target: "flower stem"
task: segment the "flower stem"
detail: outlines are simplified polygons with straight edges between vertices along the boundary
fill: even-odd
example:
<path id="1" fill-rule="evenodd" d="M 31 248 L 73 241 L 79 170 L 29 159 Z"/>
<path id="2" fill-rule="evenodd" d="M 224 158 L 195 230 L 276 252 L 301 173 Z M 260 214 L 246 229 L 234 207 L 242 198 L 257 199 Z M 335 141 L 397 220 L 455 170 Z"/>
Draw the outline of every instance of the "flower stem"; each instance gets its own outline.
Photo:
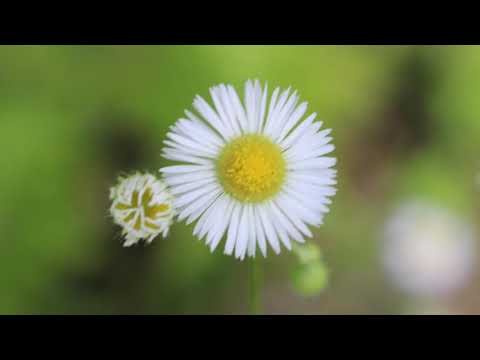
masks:
<path id="1" fill-rule="evenodd" d="M 254 258 L 250 258 L 249 261 L 249 313 L 252 315 L 257 315 L 261 313 L 261 268 L 259 263 Z"/>

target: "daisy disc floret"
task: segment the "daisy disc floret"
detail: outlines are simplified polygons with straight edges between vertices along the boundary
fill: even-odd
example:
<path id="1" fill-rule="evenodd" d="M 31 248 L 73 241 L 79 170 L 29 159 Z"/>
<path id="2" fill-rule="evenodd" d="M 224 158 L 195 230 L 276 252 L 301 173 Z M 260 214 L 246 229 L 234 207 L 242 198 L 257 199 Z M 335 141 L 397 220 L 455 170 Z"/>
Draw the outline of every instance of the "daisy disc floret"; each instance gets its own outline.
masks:
<path id="1" fill-rule="evenodd" d="M 320 130 L 323 122 L 315 121 L 316 113 L 305 117 L 307 106 L 305 102 L 298 105 L 298 94 L 289 90 L 275 89 L 269 99 L 266 85 L 262 88 L 259 81 L 246 81 L 243 104 L 232 85 L 221 85 L 210 88 L 213 108 L 200 95 L 195 98 L 193 105 L 198 115 L 189 111 L 170 128 L 162 155 L 167 159 L 182 163 L 160 169 L 175 198 L 174 205 L 180 221 L 186 220 L 187 225 L 197 220 L 193 233 L 200 239 L 206 238 L 206 242 L 212 251 L 226 238 L 224 253 L 242 259 L 247 255 L 254 257 L 258 246 L 263 256 L 267 255 L 267 243 L 278 255 L 282 245 L 290 250 L 293 241 L 304 242 L 304 238 L 313 236 L 308 226 L 318 226 L 322 224 L 324 214 L 328 212 L 329 197 L 335 194 L 336 172 L 333 168 L 336 158 L 324 156 L 335 149 L 331 144 L 330 129 Z"/>
<path id="2" fill-rule="evenodd" d="M 121 226 L 123 230 L 122 233 L 125 239 L 124 246 L 128 247 L 143 239 L 149 244 L 154 238 L 160 234 L 164 237 L 166 237 L 173 219 L 174 213 L 172 201 L 172 197 L 165 183 L 154 176 L 150 174 L 135 173 L 134 175 L 123 178 L 119 178 L 118 184 L 110 189 L 110 198 L 112 202 L 110 211 L 115 223 Z"/>

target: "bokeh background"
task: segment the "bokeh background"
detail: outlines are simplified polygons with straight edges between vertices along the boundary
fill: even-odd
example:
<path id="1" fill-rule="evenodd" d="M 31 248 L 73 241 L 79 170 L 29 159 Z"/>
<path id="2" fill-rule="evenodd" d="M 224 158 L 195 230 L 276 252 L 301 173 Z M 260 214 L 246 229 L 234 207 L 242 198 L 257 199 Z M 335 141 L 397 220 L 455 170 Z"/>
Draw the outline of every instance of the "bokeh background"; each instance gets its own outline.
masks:
<path id="1" fill-rule="evenodd" d="M 208 87 L 223 82 L 232 83 L 240 92 L 246 79 L 268 80 L 269 86 L 293 87 L 333 132 L 338 173 L 338 192 L 322 227 L 316 230 L 312 242 L 318 245 L 329 272 L 328 284 L 321 292 L 308 296 L 296 290 L 290 279 L 298 258 L 288 252 L 258 260 L 265 276 L 262 291 L 265 314 L 335 314 L 480 313 L 480 264 L 476 264 L 464 286 L 448 296 L 421 298 L 402 291 L 387 274 L 382 261 L 384 226 L 393 210 L 409 199 L 418 199 L 448 210 L 477 230 L 480 217 L 479 199 L 480 71 L 480 47 L 470 46 L 0 46 L 0 305 L 0 314 L 243 314 L 247 312 L 247 263 L 223 255 L 221 250 L 211 254 L 206 246 L 192 237 L 191 228 L 179 223 L 173 226 L 168 239 L 157 238 L 150 246 L 121 247 L 120 231 L 108 217 L 108 190 L 120 173 L 138 170 L 155 172 L 166 163 L 159 155 L 167 128 L 191 106 L 195 94 L 208 97 Z"/>

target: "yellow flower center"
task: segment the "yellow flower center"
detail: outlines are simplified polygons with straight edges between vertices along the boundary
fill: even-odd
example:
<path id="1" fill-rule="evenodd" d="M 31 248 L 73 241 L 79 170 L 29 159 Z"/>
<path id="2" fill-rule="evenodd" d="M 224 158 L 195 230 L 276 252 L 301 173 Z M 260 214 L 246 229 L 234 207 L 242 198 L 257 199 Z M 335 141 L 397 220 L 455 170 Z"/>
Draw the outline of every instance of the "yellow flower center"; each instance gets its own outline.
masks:
<path id="1" fill-rule="evenodd" d="M 226 192 L 238 200 L 246 202 L 259 202 L 267 199 L 273 196 L 280 190 L 285 178 L 286 167 L 281 148 L 266 137 L 261 135 L 252 134 L 248 135 L 244 135 L 232 141 L 224 147 L 219 157 L 217 164 L 217 173 L 220 181 Z"/>

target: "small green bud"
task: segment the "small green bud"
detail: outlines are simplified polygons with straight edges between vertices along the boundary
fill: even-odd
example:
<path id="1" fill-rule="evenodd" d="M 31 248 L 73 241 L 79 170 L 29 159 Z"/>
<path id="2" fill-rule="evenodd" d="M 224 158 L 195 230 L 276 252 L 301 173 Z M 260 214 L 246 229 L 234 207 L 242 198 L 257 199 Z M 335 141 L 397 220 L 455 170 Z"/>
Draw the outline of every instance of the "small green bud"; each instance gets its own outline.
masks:
<path id="1" fill-rule="evenodd" d="M 305 264 L 300 264 L 296 267 L 292 273 L 292 280 L 293 286 L 301 295 L 306 296 L 313 296 L 319 293 L 327 286 L 328 282 L 328 270 L 326 266 L 320 261 L 316 261 Z"/>
<path id="2" fill-rule="evenodd" d="M 305 264 L 312 262 L 319 261 L 321 257 L 321 252 L 319 248 L 316 244 L 310 242 L 310 243 L 300 245 L 296 244 L 294 244 L 293 249 L 293 251 L 297 256 L 300 263 Z"/>

